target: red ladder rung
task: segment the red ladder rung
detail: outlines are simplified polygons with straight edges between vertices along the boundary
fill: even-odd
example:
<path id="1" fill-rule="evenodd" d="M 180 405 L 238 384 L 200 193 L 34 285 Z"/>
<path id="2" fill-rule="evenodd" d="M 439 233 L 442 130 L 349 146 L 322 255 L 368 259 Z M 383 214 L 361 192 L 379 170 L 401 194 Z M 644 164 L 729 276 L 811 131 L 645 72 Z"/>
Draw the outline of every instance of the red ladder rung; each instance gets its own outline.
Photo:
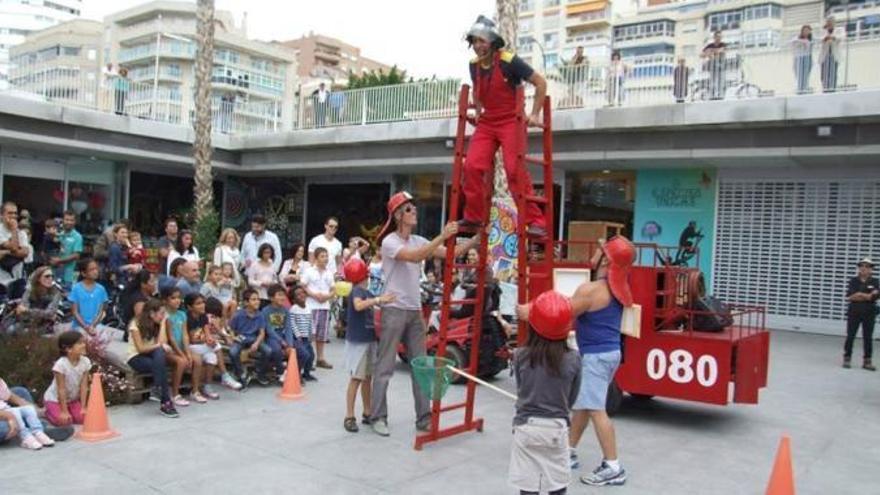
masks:
<path id="1" fill-rule="evenodd" d="M 462 300 L 451 300 L 446 304 L 453 305 L 475 305 L 476 303 L 476 299 L 464 299 Z"/>
<path id="2" fill-rule="evenodd" d="M 548 202 L 548 200 L 546 197 L 542 196 L 526 196 L 525 198 L 527 202 L 528 201 L 540 204 L 544 204 L 545 206 Z"/>
<path id="3" fill-rule="evenodd" d="M 441 413 L 463 408 L 467 406 L 467 402 L 465 401 L 466 402 L 462 402 L 444 406 L 439 409 Z"/>
<path id="4" fill-rule="evenodd" d="M 538 158 L 529 156 L 525 156 L 524 159 L 527 164 L 540 165 L 545 165 L 545 162 L 543 158 Z"/>

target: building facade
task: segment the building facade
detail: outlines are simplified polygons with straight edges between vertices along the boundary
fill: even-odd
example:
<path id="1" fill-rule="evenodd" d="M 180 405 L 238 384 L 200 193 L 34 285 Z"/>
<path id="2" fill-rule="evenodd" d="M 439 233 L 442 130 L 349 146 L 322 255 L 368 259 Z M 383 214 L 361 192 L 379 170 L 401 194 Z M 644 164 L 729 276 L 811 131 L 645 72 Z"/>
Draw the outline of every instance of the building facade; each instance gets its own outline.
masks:
<path id="1" fill-rule="evenodd" d="M 101 76 L 100 63 L 103 35 L 103 24 L 96 21 L 77 19 L 62 23 L 52 27 L 29 34 L 24 41 L 10 49 L 9 84 L 15 89 L 41 95 L 47 98 L 60 100 L 67 104 L 77 104 L 85 106 L 93 106 L 100 97 L 100 84 Z"/>
<path id="2" fill-rule="evenodd" d="M 379 71 L 388 72 L 392 67 L 363 56 L 359 48 L 332 37 L 311 32 L 298 39 L 280 42 L 280 45 L 290 50 L 295 54 L 297 62 L 297 73 L 306 86 L 318 86 L 314 81 L 324 81 L 335 87 L 343 87 L 347 85 L 349 73 L 362 74 L 366 72 Z"/>
<path id="3" fill-rule="evenodd" d="M 196 30 L 196 5 L 192 3 L 158 1 L 144 4 L 109 16 L 105 19 L 104 47 L 102 67 L 110 66 L 111 76 L 119 75 L 119 68 L 126 68 L 129 82 L 125 113 L 173 122 L 186 122 L 192 113 L 195 82 Z M 284 129 L 296 116 L 295 97 L 298 82 L 295 59 L 290 53 L 278 46 L 249 39 L 245 23 L 236 24 L 230 12 L 216 11 L 215 40 L 212 82 L 216 122 L 215 126 L 225 133 L 241 127 L 264 126 L 270 129 Z"/>
<path id="4" fill-rule="evenodd" d="M 6 88 L 8 73 L 9 51 L 12 47 L 24 41 L 28 34 L 50 27 L 59 23 L 79 17 L 82 5 L 82 0 L 5 0 L 0 3 L 0 89 Z"/>
<path id="5" fill-rule="evenodd" d="M 874 0 L 850 2 L 846 5 L 828 6 L 828 2 L 813 0 L 776 0 L 770 1 L 738 0 L 649 0 L 641 4 L 637 13 L 617 20 L 614 27 L 612 43 L 630 69 L 627 85 L 634 88 L 655 87 L 659 84 L 671 84 L 677 60 L 683 59 L 693 78 L 708 70 L 701 56 L 704 47 L 712 40 L 714 31 L 720 31 L 722 40 L 727 46 L 726 78 L 728 86 L 750 84 L 757 93 L 772 87 L 778 93 L 811 92 L 821 90 L 822 84 L 821 63 L 819 59 L 826 18 L 832 18 L 836 26 L 835 33 L 840 39 L 837 61 L 840 67 L 837 84 L 844 87 L 875 80 L 871 72 L 878 72 L 872 59 L 880 48 L 880 3 Z M 799 87 L 793 61 L 797 51 L 793 42 L 804 26 L 811 26 L 813 33 L 813 41 L 807 53 L 811 54 L 805 87 Z"/>
<path id="6" fill-rule="evenodd" d="M 612 26 L 617 18 L 635 12 L 636 6 L 635 0 L 521 0 L 519 6 L 518 38 L 515 43 L 518 54 L 533 66 L 547 70 L 571 60 L 578 46 L 583 48 L 584 55 L 591 61 L 606 61 L 610 58 L 612 41 Z"/>

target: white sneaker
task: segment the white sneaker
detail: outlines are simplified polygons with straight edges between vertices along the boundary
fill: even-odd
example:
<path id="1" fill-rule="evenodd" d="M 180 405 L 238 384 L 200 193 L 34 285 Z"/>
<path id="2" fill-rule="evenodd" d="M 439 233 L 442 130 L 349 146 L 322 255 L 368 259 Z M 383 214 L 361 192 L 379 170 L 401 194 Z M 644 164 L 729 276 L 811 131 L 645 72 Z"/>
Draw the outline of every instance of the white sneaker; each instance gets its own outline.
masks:
<path id="1" fill-rule="evenodd" d="M 221 383 L 225 386 L 233 390 L 239 390 L 242 388 L 242 384 L 238 381 L 230 374 L 227 372 L 222 375 L 221 379 Z"/>
<path id="2" fill-rule="evenodd" d="M 30 435 L 21 441 L 21 447 L 31 450 L 39 450 L 43 448 L 43 444 L 38 441 L 33 435 Z"/>
<path id="3" fill-rule="evenodd" d="M 46 447 L 51 447 L 55 445 L 55 441 L 52 439 L 42 431 L 34 433 L 34 436 L 39 443 Z"/>
<path id="4" fill-rule="evenodd" d="M 182 407 L 186 407 L 190 405 L 190 402 L 181 395 L 177 394 L 173 399 L 174 405 Z"/>

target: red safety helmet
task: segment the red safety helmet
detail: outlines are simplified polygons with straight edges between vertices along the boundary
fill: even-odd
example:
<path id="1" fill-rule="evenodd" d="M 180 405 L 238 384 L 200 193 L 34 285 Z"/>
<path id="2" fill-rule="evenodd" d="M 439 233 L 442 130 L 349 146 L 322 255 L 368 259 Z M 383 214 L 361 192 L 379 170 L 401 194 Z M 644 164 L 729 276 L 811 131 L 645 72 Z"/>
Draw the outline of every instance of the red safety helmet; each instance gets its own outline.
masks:
<path id="1" fill-rule="evenodd" d="M 547 340 L 562 340 L 566 339 L 572 326 L 573 316 L 573 311 L 570 299 L 555 291 L 551 290 L 541 294 L 529 305 L 528 320 L 532 329 Z"/>
<path id="2" fill-rule="evenodd" d="M 353 284 L 358 284 L 367 278 L 368 272 L 367 266 L 361 258 L 352 257 L 343 265 L 343 272 L 345 279 Z"/>
<path id="3" fill-rule="evenodd" d="M 614 237 L 601 247 L 608 261 L 607 271 L 608 269 L 607 279 L 611 293 L 623 306 L 628 307 L 633 305 L 633 299 L 628 279 L 630 269 L 635 260 L 636 252 L 634 245 L 625 237 L 619 235 Z"/>
<path id="4" fill-rule="evenodd" d="M 413 199 L 411 194 L 405 191 L 400 191 L 392 196 L 387 203 L 387 209 L 388 217 L 384 225 L 377 236 L 377 241 L 381 244 L 382 240 L 387 233 L 392 221 L 394 213 L 397 209 L 408 203 L 412 203 Z"/>

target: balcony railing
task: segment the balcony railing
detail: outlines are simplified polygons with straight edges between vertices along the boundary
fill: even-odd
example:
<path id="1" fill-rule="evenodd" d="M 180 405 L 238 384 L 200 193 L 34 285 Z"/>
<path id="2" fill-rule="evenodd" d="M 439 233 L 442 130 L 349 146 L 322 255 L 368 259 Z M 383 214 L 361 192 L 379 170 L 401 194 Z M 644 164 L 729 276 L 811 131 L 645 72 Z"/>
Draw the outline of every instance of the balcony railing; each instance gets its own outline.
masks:
<path id="1" fill-rule="evenodd" d="M 757 99 L 770 96 L 791 96 L 829 92 L 880 89 L 880 77 L 876 57 L 878 42 L 842 42 L 829 49 L 818 43 L 803 46 L 789 41 L 785 48 L 727 52 L 722 56 L 688 58 L 682 66 L 663 56 L 646 56 L 612 65 L 606 62 L 554 68 L 546 74 L 554 105 L 558 110 L 643 106 L 719 100 Z M 461 80 L 438 80 L 334 92 L 324 96 L 304 95 L 294 100 L 244 98 L 231 91 L 225 93 L 218 87 L 213 88 L 217 96 L 212 103 L 214 131 L 233 134 L 266 134 L 299 130 L 449 118 L 456 116 L 458 91 Z M 42 66 L 13 67 L 10 73 L 10 88 L 4 91 L 24 98 L 48 101 L 136 118 L 190 126 L 194 117 L 194 106 L 190 88 L 162 85 L 155 91 L 151 81 L 136 82 L 95 74 L 94 69 Z"/>

